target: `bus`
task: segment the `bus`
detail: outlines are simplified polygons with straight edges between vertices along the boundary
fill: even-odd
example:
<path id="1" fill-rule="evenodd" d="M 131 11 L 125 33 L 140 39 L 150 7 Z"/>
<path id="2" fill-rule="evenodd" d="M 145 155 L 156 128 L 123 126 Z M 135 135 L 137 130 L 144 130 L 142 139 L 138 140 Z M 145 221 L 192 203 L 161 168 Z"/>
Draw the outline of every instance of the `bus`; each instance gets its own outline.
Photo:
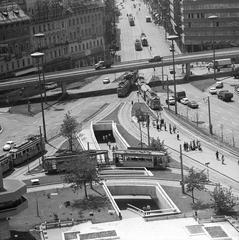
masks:
<path id="1" fill-rule="evenodd" d="M 118 167 L 143 167 L 151 169 L 166 169 L 169 165 L 169 161 L 166 152 L 163 152 L 145 148 L 129 148 L 126 150 L 117 150 L 113 151 L 113 163 Z"/>
<path id="2" fill-rule="evenodd" d="M 43 166 L 44 170 L 48 173 L 56 173 L 65 171 L 66 164 L 64 163 L 68 163 L 75 160 L 78 156 L 84 155 L 88 156 L 90 160 L 95 162 L 96 166 L 105 165 L 110 165 L 109 161 L 108 152 L 107 150 L 85 150 L 78 153 L 74 153 L 66 152 L 62 154 L 49 156 L 45 157 L 43 161 Z"/>

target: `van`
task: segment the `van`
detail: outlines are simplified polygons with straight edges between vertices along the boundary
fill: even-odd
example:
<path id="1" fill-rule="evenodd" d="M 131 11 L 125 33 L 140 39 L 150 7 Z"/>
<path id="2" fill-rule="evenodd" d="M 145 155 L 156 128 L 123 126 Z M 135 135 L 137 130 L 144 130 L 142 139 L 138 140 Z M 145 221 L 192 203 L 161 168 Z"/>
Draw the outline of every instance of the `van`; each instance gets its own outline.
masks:
<path id="1" fill-rule="evenodd" d="M 151 16 L 146 16 L 146 22 L 151 22 Z"/>

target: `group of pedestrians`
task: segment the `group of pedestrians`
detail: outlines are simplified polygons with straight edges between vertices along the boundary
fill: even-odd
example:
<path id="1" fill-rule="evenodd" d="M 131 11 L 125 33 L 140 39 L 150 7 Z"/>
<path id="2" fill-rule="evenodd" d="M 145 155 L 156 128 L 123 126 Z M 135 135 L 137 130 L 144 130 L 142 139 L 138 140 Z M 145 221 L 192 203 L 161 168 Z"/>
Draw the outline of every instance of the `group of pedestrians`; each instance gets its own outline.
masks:
<path id="1" fill-rule="evenodd" d="M 216 159 L 220 161 L 220 154 L 217 150 L 215 154 L 216 155 Z M 222 153 L 221 158 L 221 163 L 224 164 L 226 163 L 224 163 L 225 161 L 225 157 Z"/>
<path id="2" fill-rule="evenodd" d="M 201 142 L 198 140 L 194 141 L 196 140 L 194 140 L 189 142 L 184 142 L 183 147 L 184 151 L 189 152 L 187 151 L 192 151 L 197 150 L 202 151 L 202 149 Z"/>

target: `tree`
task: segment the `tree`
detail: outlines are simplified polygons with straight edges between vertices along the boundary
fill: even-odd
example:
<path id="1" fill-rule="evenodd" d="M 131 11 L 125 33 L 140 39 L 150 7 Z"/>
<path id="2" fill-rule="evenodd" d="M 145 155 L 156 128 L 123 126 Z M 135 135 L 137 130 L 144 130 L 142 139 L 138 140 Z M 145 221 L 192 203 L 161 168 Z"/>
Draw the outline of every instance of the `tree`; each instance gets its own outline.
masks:
<path id="1" fill-rule="evenodd" d="M 163 165 L 168 166 L 168 164 L 171 160 L 171 157 L 168 152 L 166 147 L 165 146 L 163 142 L 161 142 L 159 138 L 155 139 L 156 138 L 152 138 L 150 144 L 150 148 L 152 148 L 157 151 L 161 151 L 166 153 L 166 159 L 165 157 L 166 162 L 163 163 Z"/>
<path id="2" fill-rule="evenodd" d="M 188 175 L 185 177 L 184 182 L 186 185 L 186 191 L 188 192 L 192 192 L 192 198 L 194 204 L 194 191 L 196 188 L 199 192 L 200 191 L 205 189 L 205 184 L 207 180 L 207 177 L 203 170 L 199 171 L 195 170 L 192 166 L 192 168 L 188 169 Z"/>
<path id="3" fill-rule="evenodd" d="M 77 190 L 83 186 L 84 186 L 85 196 L 87 198 L 88 198 L 87 193 L 87 183 L 90 183 L 92 188 L 92 182 L 94 181 L 99 182 L 98 171 L 97 173 L 96 164 L 96 160 L 90 159 L 89 155 L 86 153 L 83 153 L 79 154 L 75 157 L 69 162 L 65 164 L 65 168 L 66 170 L 64 175 L 63 176 L 63 181 L 66 183 L 70 183 L 72 189 Z"/>
<path id="4" fill-rule="evenodd" d="M 69 145 L 69 150 L 72 151 L 73 145 L 73 138 L 75 137 L 76 133 L 81 131 L 82 127 L 83 126 L 79 123 L 77 121 L 75 116 L 71 116 L 70 113 L 71 112 L 67 112 L 64 117 L 63 122 L 60 129 L 61 133 L 64 137 L 68 139 Z"/>
<path id="5" fill-rule="evenodd" d="M 221 186 L 220 184 L 217 184 L 212 193 L 210 194 L 212 198 L 211 200 L 213 203 L 213 207 L 216 214 L 225 214 L 232 213 L 234 209 L 233 209 L 237 204 L 235 198 L 232 193 L 232 188 L 230 187 L 229 189 Z"/>

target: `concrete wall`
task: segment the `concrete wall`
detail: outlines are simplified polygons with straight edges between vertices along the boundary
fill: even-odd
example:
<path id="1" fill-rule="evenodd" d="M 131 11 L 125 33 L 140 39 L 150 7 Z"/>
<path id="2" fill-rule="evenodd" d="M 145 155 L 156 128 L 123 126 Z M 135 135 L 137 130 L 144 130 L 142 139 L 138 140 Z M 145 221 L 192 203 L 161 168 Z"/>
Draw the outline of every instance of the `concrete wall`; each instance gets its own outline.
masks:
<path id="1" fill-rule="evenodd" d="M 107 131 L 112 130 L 112 125 L 113 121 L 100 121 L 102 122 L 97 122 L 92 124 L 94 132 L 95 131 Z"/>
<path id="2" fill-rule="evenodd" d="M 9 239 L 10 237 L 10 229 L 8 220 L 4 219 L 0 219 L 0 239 L 2 240 Z"/>

